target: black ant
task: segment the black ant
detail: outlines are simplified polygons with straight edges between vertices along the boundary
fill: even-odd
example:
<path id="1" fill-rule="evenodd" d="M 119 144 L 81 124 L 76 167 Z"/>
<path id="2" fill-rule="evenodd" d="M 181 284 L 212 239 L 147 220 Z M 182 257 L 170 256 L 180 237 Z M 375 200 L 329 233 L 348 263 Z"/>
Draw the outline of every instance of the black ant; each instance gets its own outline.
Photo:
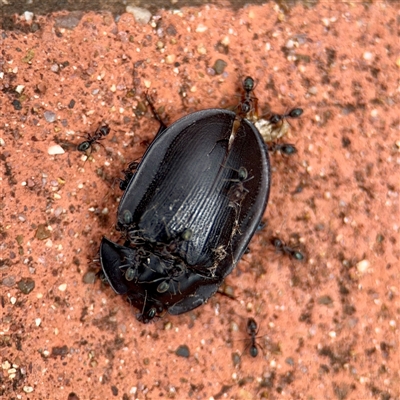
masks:
<path id="1" fill-rule="evenodd" d="M 256 119 L 257 111 L 257 98 L 252 95 L 255 85 L 254 79 L 248 76 L 242 81 L 242 86 L 244 93 L 241 97 L 241 101 L 237 107 L 237 114 L 233 124 L 232 131 L 228 143 L 228 151 L 231 147 L 234 139 L 235 139 L 237 131 L 239 128 L 242 119 L 245 118 L 252 120 Z"/>
<path id="2" fill-rule="evenodd" d="M 285 155 L 290 156 L 298 152 L 295 146 L 295 145 L 287 143 L 271 143 L 273 144 L 269 144 L 268 149 L 269 151 L 274 152 L 279 152 Z"/>
<path id="3" fill-rule="evenodd" d="M 251 111 L 255 112 L 257 107 L 257 103 L 258 99 L 252 95 L 252 93 L 255 87 L 255 82 L 253 78 L 248 76 L 243 80 L 242 85 L 244 92 L 241 101 L 239 105 L 239 116 L 245 116 L 251 112 Z"/>
<path id="4" fill-rule="evenodd" d="M 88 137 L 86 141 L 84 141 L 77 146 L 77 150 L 81 152 L 85 152 L 90 148 L 93 143 L 99 143 L 99 140 L 101 140 L 110 133 L 110 129 L 108 125 L 109 124 L 105 124 L 96 129 L 95 133 L 92 135 L 88 134 Z"/>
<path id="5" fill-rule="evenodd" d="M 124 179 L 120 179 L 120 183 L 119 186 L 120 190 L 125 191 L 128 185 L 134 174 L 139 164 L 140 163 L 136 161 L 132 161 L 128 166 L 128 167 L 126 170 L 122 171 L 125 176 L 125 178 Z"/>
<path id="6" fill-rule="evenodd" d="M 275 247 L 276 251 L 286 254 L 290 257 L 298 261 L 300 261 L 304 260 L 304 256 L 301 252 L 290 247 L 282 240 L 274 236 L 271 240 L 271 244 Z"/>
<path id="7" fill-rule="evenodd" d="M 257 323 L 254 318 L 248 318 L 246 327 L 248 335 L 250 336 L 250 344 L 245 348 L 249 347 L 249 351 L 250 355 L 254 358 L 257 357 L 258 353 L 258 346 L 262 348 L 262 347 L 259 343 L 257 346 L 256 340 L 258 331 L 258 327 Z"/>
<path id="8" fill-rule="evenodd" d="M 287 118 L 299 118 L 303 113 L 303 109 L 299 108 L 295 108 L 284 114 L 272 114 L 268 119 L 271 124 L 277 124 Z"/>

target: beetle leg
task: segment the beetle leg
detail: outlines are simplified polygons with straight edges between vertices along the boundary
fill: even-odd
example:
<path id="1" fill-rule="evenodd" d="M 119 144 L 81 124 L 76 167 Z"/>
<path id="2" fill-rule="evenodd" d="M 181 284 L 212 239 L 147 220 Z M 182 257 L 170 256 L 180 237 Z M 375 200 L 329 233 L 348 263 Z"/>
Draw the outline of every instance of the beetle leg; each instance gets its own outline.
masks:
<path id="1" fill-rule="evenodd" d="M 152 99 L 148 93 L 148 90 L 146 93 L 146 99 L 148 103 L 154 117 L 160 124 L 160 126 L 159 130 L 156 135 L 156 137 L 160 135 L 161 133 L 167 129 L 167 126 L 162 119 L 155 108 L 154 103 Z"/>

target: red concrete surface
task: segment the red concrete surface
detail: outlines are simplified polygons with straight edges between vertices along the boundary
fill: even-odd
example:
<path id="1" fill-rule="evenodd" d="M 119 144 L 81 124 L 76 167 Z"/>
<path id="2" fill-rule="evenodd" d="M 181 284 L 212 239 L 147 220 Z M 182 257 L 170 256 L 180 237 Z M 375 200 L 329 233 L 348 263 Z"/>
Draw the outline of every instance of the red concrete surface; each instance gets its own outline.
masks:
<path id="1" fill-rule="evenodd" d="M 235 11 L 213 7 L 158 12 L 146 25 L 139 25 L 128 12 L 116 21 L 111 14 L 86 13 L 74 29 L 60 28 L 60 14 L 36 17 L 29 23 L 21 16 L 15 16 L 16 29 L 0 32 L 1 250 L 0 396 L 4 399 L 307 399 L 400 399 L 399 352 L 399 181 L 400 147 L 399 96 L 400 54 L 398 30 L 400 15 L 397 3 L 371 2 L 320 2 L 314 7 L 285 10 L 272 3 Z M 135 320 L 136 309 L 98 280 L 90 284 L 99 267 L 94 262 L 102 236 L 119 240 L 114 227 L 120 193 L 117 180 L 129 162 L 141 156 L 159 128 L 143 102 L 148 87 L 158 109 L 171 122 L 190 112 L 206 108 L 236 106 L 242 79 L 247 75 L 254 77 L 260 110 L 282 113 L 293 107 L 303 107 L 303 117 L 291 121 L 291 132 L 284 140 L 295 144 L 299 153 L 290 157 L 272 153 L 272 190 L 265 216 L 266 227 L 253 238 L 249 251 L 226 281 L 235 299 L 217 294 L 201 308 L 177 317 L 167 315 L 146 326 Z M 86 157 L 75 148 L 103 122 L 109 123 L 112 132 Z M 275 234 L 307 255 L 302 263 L 275 252 L 269 240 Z M 245 323 L 250 316 L 258 322 L 259 357 L 250 357 Z M 228 64 L 219 76 L 212 69 L 219 58 Z M 185 344 L 191 353 L 188 358 L 177 356 L 176 349 Z M 64 154 L 50 154 L 57 144 L 65 148 Z M 33 279 L 35 287 L 29 294 L 25 293 Z"/>

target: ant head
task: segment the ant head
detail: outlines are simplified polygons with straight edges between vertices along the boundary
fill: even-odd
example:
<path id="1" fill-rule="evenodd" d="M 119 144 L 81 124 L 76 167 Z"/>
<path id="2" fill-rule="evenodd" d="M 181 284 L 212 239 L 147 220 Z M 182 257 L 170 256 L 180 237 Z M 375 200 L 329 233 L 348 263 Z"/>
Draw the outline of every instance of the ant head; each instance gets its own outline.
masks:
<path id="1" fill-rule="evenodd" d="M 247 76 L 243 81 L 242 86 L 243 84 L 243 89 L 245 92 L 249 92 L 253 90 L 254 90 L 255 84 L 255 82 L 253 78 L 249 76 Z"/>

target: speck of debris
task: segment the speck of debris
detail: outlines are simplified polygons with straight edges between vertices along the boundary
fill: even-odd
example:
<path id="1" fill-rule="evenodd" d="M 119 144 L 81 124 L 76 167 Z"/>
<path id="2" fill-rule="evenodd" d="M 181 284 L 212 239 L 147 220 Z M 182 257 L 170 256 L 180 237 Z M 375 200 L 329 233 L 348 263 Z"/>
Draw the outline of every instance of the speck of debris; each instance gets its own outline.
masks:
<path id="1" fill-rule="evenodd" d="M 95 283 L 96 279 L 96 273 L 93 271 L 89 271 L 85 273 L 82 280 L 83 280 L 83 283 L 90 284 L 91 284 Z"/>
<path id="2" fill-rule="evenodd" d="M 47 122 L 51 123 L 55 121 L 56 119 L 56 114 L 54 112 L 50 111 L 45 111 L 44 113 L 44 117 Z"/>
<path id="3" fill-rule="evenodd" d="M 241 360 L 241 358 L 239 354 L 235 352 L 236 353 L 232 353 L 232 361 L 234 366 L 236 366 L 240 364 Z"/>
<path id="4" fill-rule="evenodd" d="M 224 71 L 228 64 L 223 60 L 221 59 L 217 59 L 214 64 L 213 69 L 217 75 L 221 75 Z"/>
<path id="5" fill-rule="evenodd" d="M 285 361 L 288 365 L 293 366 L 294 366 L 294 361 L 292 357 L 289 357 L 285 359 Z"/>
<path id="6" fill-rule="evenodd" d="M 22 278 L 18 283 L 18 287 L 21 292 L 25 294 L 29 294 L 35 287 L 35 281 L 31 278 Z"/>
<path id="7" fill-rule="evenodd" d="M 68 394 L 68 396 L 67 400 L 80 400 L 78 396 L 73 392 L 72 392 Z"/>
<path id="8" fill-rule="evenodd" d="M 115 386 L 111 386 L 111 389 L 113 396 L 118 396 L 118 388 Z"/>
<path id="9" fill-rule="evenodd" d="M 182 345 L 178 347 L 175 352 L 176 355 L 181 357 L 188 358 L 190 356 L 190 352 L 188 346 L 186 345 Z"/>
<path id="10" fill-rule="evenodd" d="M 35 235 L 36 239 L 40 240 L 44 240 L 49 238 L 51 236 L 51 232 L 48 230 L 47 229 L 45 224 L 39 224 Z"/>
<path id="11" fill-rule="evenodd" d="M 318 298 L 317 302 L 318 304 L 327 305 L 331 305 L 333 302 L 332 298 L 328 295 L 326 295 Z"/>
<path id="12" fill-rule="evenodd" d="M 68 105 L 69 110 L 70 109 L 73 109 L 76 103 L 77 102 L 73 99 L 71 99 Z"/>

